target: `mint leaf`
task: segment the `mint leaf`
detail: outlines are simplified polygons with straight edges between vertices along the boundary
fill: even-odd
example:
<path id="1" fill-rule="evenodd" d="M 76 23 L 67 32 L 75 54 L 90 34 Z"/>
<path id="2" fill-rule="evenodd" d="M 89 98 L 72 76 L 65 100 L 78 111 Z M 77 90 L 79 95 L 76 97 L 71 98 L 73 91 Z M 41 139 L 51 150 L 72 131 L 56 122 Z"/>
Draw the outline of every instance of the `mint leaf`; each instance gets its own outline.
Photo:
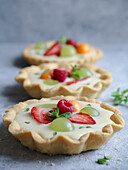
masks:
<path id="1" fill-rule="evenodd" d="M 90 126 L 86 126 L 86 128 L 93 128 Z"/>
<path id="2" fill-rule="evenodd" d="M 68 118 L 72 117 L 72 116 L 71 112 L 66 112 L 63 114 L 59 115 L 59 117 L 63 117 Z"/>
<path id="3" fill-rule="evenodd" d="M 86 105 L 91 107 L 91 104 L 88 104 Z"/>
<path id="4" fill-rule="evenodd" d="M 49 118 L 50 120 L 54 120 L 56 117 L 52 115 L 51 116 L 47 115 L 46 114 L 45 118 Z"/>
<path id="5" fill-rule="evenodd" d="M 111 95 L 113 97 L 115 97 L 113 100 L 116 105 L 120 105 L 122 102 L 127 103 L 128 101 L 128 89 L 125 90 L 121 92 L 120 88 L 118 88 L 116 92 L 112 92 Z"/>
<path id="6" fill-rule="evenodd" d="M 63 35 L 59 38 L 59 41 L 64 44 L 67 42 L 68 38 Z"/>
<path id="7" fill-rule="evenodd" d="M 25 111 L 25 112 L 29 111 L 29 109 L 28 107 Z"/>
<path id="8" fill-rule="evenodd" d="M 84 128 L 86 127 L 82 126 L 80 127 L 78 128 L 80 129 Z"/>
<path id="9" fill-rule="evenodd" d="M 112 156 L 110 155 L 106 156 L 104 156 L 104 159 L 108 160 L 112 158 Z"/>
<path id="10" fill-rule="evenodd" d="M 30 122 L 28 122 L 26 121 L 26 122 L 23 123 L 30 124 Z"/>
<path id="11" fill-rule="evenodd" d="M 107 163 L 106 159 L 99 159 L 98 158 L 97 163 L 102 164 L 103 164 Z"/>
<path id="12" fill-rule="evenodd" d="M 54 131 L 53 136 L 57 135 L 57 132 L 55 132 Z"/>

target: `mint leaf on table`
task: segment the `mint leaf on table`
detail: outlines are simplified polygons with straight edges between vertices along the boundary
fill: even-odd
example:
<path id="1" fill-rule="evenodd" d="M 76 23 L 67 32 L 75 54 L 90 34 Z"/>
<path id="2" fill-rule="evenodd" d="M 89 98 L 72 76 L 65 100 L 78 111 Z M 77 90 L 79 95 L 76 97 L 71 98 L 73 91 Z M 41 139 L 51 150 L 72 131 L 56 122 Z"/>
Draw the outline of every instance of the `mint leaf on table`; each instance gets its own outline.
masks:
<path id="1" fill-rule="evenodd" d="M 111 96 L 114 97 L 114 100 L 113 100 L 116 105 L 120 105 L 122 102 L 127 103 L 128 101 L 128 89 L 125 90 L 121 92 L 120 88 L 118 88 L 116 92 L 112 92 Z"/>

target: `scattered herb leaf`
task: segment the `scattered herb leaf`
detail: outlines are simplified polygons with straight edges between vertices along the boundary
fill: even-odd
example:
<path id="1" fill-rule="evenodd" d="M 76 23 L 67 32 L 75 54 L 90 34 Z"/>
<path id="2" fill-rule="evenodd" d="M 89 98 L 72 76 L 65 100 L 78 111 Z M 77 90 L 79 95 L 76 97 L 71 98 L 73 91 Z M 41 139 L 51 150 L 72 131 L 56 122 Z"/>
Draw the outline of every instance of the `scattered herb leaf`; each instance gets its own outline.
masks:
<path id="1" fill-rule="evenodd" d="M 105 155 L 103 159 L 99 159 L 98 158 L 97 163 L 101 164 L 105 164 L 108 165 L 110 164 L 106 161 L 109 160 L 113 157 L 110 155 L 106 156 Z"/>
<path id="2" fill-rule="evenodd" d="M 110 155 L 107 156 L 104 156 L 104 159 L 109 160 L 113 157 Z"/>
<path id="3" fill-rule="evenodd" d="M 25 111 L 25 112 L 29 111 L 29 109 L 28 107 Z"/>
<path id="4" fill-rule="evenodd" d="M 82 126 L 80 127 L 78 128 L 80 129 L 84 128 L 86 127 Z"/>
<path id="5" fill-rule="evenodd" d="M 36 75 L 41 75 L 41 73 L 33 73 Z"/>
<path id="6" fill-rule="evenodd" d="M 57 135 L 57 132 L 55 132 L 54 131 L 53 136 Z"/>
<path id="7" fill-rule="evenodd" d="M 90 85 L 90 83 L 86 83 L 86 85 Z"/>
<path id="8" fill-rule="evenodd" d="M 86 128 L 93 128 L 90 126 L 86 126 Z"/>
<path id="9" fill-rule="evenodd" d="M 102 164 L 103 164 L 107 163 L 106 159 L 99 159 L 98 158 L 97 163 Z"/>
<path id="10" fill-rule="evenodd" d="M 28 122 L 26 121 L 26 122 L 23 123 L 30 124 L 30 122 Z"/>
<path id="11" fill-rule="evenodd" d="M 88 104 L 86 105 L 91 107 L 91 104 Z"/>
<path id="12" fill-rule="evenodd" d="M 120 88 L 118 88 L 116 92 L 112 92 L 111 96 L 116 98 L 113 99 L 115 100 L 113 100 L 116 105 L 120 105 L 122 102 L 127 103 L 128 101 L 128 89 L 125 90 L 121 92 Z"/>

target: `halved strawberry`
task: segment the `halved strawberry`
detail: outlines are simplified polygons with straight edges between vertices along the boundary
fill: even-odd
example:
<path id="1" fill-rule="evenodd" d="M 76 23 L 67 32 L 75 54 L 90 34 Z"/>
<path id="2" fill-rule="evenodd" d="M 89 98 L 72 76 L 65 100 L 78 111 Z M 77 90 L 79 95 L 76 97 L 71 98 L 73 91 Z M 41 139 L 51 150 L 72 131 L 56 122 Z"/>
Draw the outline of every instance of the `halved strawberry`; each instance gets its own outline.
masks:
<path id="1" fill-rule="evenodd" d="M 39 123 L 47 124 L 51 122 L 52 121 L 48 118 L 46 118 L 46 115 L 51 116 L 49 113 L 50 110 L 55 110 L 55 108 L 45 108 L 33 107 L 31 110 L 31 114 L 34 119 Z"/>
<path id="2" fill-rule="evenodd" d="M 62 48 L 62 46 L 61 42 L 57 41 L 56 43 L 52 45 L 52 47 L 47 50 L 44 54 L 44 56 L 58 55 L 59 55 Z"/>
<path id="3" fill-rule="evenodd" d="M 72 123 L 83 124 L 88 124 L 92 125 L 96 124 L 96 122 L 90 115 L 81 113 L 77 113 L 75 114 L 71 117 L 69 119 Z"/>
<path id="4" fill-rule="evenodd" d="M 66 85 L 70 85 L 76 83 L 83 81 L 91 77 L 89 76 L 86 77 L 82 79 L 72 81 L 68 82 L 66 82 Z"/>

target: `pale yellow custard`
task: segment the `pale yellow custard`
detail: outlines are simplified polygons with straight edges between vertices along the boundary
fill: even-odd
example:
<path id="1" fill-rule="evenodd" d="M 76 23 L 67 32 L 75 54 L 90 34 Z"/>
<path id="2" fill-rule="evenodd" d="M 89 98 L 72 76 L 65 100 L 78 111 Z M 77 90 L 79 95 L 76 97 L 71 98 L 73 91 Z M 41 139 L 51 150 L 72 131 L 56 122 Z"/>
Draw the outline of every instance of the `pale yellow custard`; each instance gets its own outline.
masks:
<path id="1" fill-rule="evenodd" d="M 96 117 L 93 117 L 93 118 L 96 122 L 96 124 L 95 125 L 79 124 L 73 123 L 75 127 L 76 128 L 72 131 L 68 132 L 57 132 L 57 135 L 66 135 L 74 139 L 78 139 L 85 134 L 86 134 L 90 132 L 102 132 L 102 128 L 107 125 L 110 124 L 116 124 L 109 118 L 114 114 L 112 111 L 106 110 L 100 106 L 101 105 L 95 103 L 91 103 L 91 106 L 96 109 L 100 112 L 100 115 Z M 35 131 L 45 138 L 48 139 L 54 136 L 53 135 L 54 132 L 56 132 L 49 128 L 50 123 L 48 124 L 41 124 L 36 121 L 31 115 L 31 110 L 34 106 L 42 104 L 57 104 L 58 102 L 58 100 L 51 100 L 53 101 L 40 102 L 29 105 L 23 110 L 17 113 L 15 119 L 23 130 L 28 131 Z M 78 101 L 81 105 L 82 107 L 86 107 L 90 103 L 82 101 Z M 86 127 L 80 129 L 78 128 L 82 126 Z M 28 108 L 30 109 L 28 111 L 24 111 Z M 87 126 L 91 126 L 91 128 L 86 128 Z M 77 113 L 78 112 L 74 112 L 73 114 Z M 29 122 L 28 124 L 25 122 Z"/>
<path id="2" fill-rule="evenodd" d="M 102 75 L 95 72 L 92 71 L 92 73 L 93 75 L 85 80 L 69 85 L 65 85 L 65 82 L 68 82 L 72 81 L 76 80 L 75 79 L 71 77 L 67 77 L 64 83 L 60 83 L 59 81 L 59 84 L 52 85 L 48 85 L 43 83 L 45 81 L 44 79 L 40 79 L 41 74 L 46 70 L 44 69 L 40 71 L 41 72 L 30 74 L 29 76 L 30 82 L 31 80 L 31 84 L 42 84 L 46 86 L 47 88 L 51 88 L 57 86 L 62 86 L 62 85 L 68 88 L 70 88 L 74 90 L 78 89 L 79 87 L 84 86 L 92 87 L 100 81 L 101 81 L 100 77 Z"/>
<path id="3" fill-rule="evenodd" d="M 46 56 L 42 55 L 46 52 L 43 50 L 39 50 L 32 48 L 31 47 L 30 52 L 32 56 L 33 57 L 45 60 L 51 61 L 54 60 L 63 61 L 67 60 L 65 61 L 69 60 L 68 61 L 76 60 L 89 57 L 91 56 L 95 56 L 96 55 L 96 51 L 94 47 L 91 47 L 91 52 L 86 54 L 77 54 L 73 56 L 60 57 L 60 56 L 53 55 L 49 56 Z"/>

